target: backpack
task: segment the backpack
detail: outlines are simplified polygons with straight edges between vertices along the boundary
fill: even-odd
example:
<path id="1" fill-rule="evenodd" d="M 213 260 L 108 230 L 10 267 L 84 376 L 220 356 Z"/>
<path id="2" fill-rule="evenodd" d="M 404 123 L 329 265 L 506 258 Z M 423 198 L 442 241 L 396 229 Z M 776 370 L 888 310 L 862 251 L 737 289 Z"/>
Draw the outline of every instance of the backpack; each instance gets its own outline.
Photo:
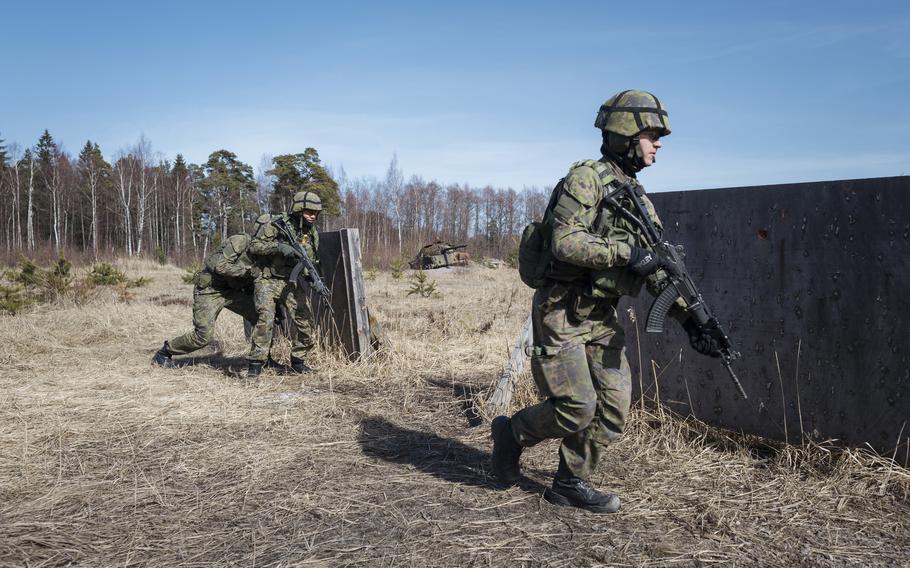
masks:
<path id="1" fill-rule="evenodd" d="M 562 192 L 566 177 L 562 178 L 555 187 L 541 221 L 535 221 L 528 224 L 524 229 L 519 243 L 518 258 L 518 267 L 521 280 L 528 286 L 535 289 L 543 286 L 547 281 L 553 260 L 551 247 L 552 241 L 552 211 Z M 603 164 L 594 160 L 586 160 L 573 163 L 570 170 L 582 165 L 591 167 L 597 172 L 605 188 L 614 182 L 614 178 Z"/>
<path id="2" fill-rule="evenodd" d="M 565 178 L 559 181 L 554 189 L 541 221 L 533 221 L 524 228 L 519 244 L 518 253 L 518 268 L 520 277 L 523 283 L 534 289 L 542 287 L 546 282 L 546 277 L 552 259 L 551 244 L 552 231 L 551 212 L 562 190 Z"/>

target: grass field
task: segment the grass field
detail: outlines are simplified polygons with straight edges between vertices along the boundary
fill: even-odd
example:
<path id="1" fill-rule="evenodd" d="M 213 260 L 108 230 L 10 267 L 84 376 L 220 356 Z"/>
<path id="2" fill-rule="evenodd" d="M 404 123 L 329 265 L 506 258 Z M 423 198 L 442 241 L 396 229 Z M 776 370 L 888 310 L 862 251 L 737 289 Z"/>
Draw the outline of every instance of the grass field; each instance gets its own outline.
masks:
<path id="1" fill-rule="evenodd" d="M 910 472 L 862 451 L 759 443 L 665 414 L 659 406 L 635 407 L 628 432 L 611 450 L 594 481 L 624 498 L 621 513 L 606 517 L 552 506 L 541 497 L 556 467 L 556 441 L 524 452 L 525 481 L 518 487 L 499 490 L 489 477 L 489 424 L 481 406 L 527 313 L 530 294 L 512 270 L 467 269 L 427 273 L 437 281 L 440 299 L 407 297 L 408 282 L 381 273 L 367 283 L 368 301 L 391 343 L 390 351 L 367 362 L 351 363 L 322 350 L 311 361 L 321 372 L 304 377 L 268 370 L 257 387 L 240 380 L 246 346 L 239 317 L 226 313 L 220 318 L 216 344 L 169 370 L 150 366 L 150 358 L 162 341 L 190 328 L 191 291 L 178 268 L 136 261 L 120 264 L 131 277 L 148 276 L 154 282 L 125 294 L 99 288 L 83 306 L 64 300 L 0 319 L 0 566 L 225 565 L 513 566 L 693 566 L 714 565 L 791 566 L 906 566 L 910 561 Z M 530 401 L 534 395 L 526 377 L 516 394 L 515 405 Z M 274 348 L 279 359 L 288 357 L 285 341 Z"/>

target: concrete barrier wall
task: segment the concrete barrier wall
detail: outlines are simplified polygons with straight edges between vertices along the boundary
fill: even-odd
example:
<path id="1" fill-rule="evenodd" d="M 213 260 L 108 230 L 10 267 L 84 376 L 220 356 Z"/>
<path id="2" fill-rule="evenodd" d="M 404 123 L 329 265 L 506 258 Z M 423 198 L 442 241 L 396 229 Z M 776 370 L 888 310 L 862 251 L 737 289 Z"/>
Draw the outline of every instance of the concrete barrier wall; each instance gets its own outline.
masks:
<path id="1" fill-rule="evenodd" d="M 835 438 L 856 446 L 868 445 L 890 456 L 898 446 L 900 462 L 907 458 L 910 428 L 910 219 L 910 176 L 884 178 L 650 194 L 665 226 L 665 239 L 686 246 L 687 263 L 708 304 L 725 326 L 743 356 L 735 366 L 750 399 L 742 401 L 720 363 L 692 352 L 683 331 L 671 320 L 664 335 L 644 334 L 644 320 L 652 299 L 645 290 L 638 299 L 620 305 L 637 389 L 639 365 L 644 368 L 641 384 L 649 397 L 654 391 L 652 360 L 656 363 L 661 400 L 683 414 L 692 414 L 706 422 L 759 435 L 799 442 L 801 432 L 820 440 Z M 636 329 L 640 330 L 641 366 L 636 345 Z M 630 320 L 628 307 L 635 310 L 637 323 Z"/>

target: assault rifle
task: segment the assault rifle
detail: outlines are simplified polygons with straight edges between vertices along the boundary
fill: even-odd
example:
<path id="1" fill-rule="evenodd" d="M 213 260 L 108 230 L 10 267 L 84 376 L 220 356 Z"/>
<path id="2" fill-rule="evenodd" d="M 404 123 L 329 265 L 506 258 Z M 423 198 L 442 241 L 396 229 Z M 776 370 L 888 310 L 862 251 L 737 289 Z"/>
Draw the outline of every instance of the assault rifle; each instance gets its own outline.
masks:
<path id="1" fill-rule="evenodd" d="M 274 221 L 274 225 L 284 234 L 290 244 L 294 249 L 298 256 L 299 260 L 292 270 L 289 276 L 288 281 L 298 285 L 301 272 L 305 267 L 308 273 L 310 281 L 310 287 L 319 294 L 322 299 L 324 304 L 330 312 L 334 313 L 330 301 L 331 293 L 305 249 L 298 241 L 286 223 L 284 219 L 280 218 Z"/>
<path id="2" fill-rule="evenodd" d="M 718 354 L 743 399 L 747 399 L 747 395 L 732 368 L 732 362 L 742 355 L 732 347 L 732 343 L 721 325 L 705 303 L 689 273 L 684 264 L 685 251 L 683 245 L 675 245 L 662 240 L 661 232 L 653 222 L 641 197 L 631 183 L 627 183 L 608 194 L 605 201 L 637 226 L 643 233 L 656 254 L 671 262 L 672 268 L 667 269 L 668 279 L 651 306 L 647 317 L 646 331 L 650 333 L 659 333 L 663 332 L 667 314 L 678 298 L 682 299 L 687 312 L 700 332 L 713 338 L 720 346 Z M 635 211 L 631 211 L 619 201 L 627 196 Z"/>

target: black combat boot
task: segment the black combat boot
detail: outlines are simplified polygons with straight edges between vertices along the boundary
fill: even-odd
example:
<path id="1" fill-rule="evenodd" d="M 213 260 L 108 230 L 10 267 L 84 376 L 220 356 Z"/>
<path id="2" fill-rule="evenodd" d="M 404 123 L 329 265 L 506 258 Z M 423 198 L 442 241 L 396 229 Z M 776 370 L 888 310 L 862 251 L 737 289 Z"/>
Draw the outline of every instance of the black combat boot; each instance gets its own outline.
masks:
<path id="1" fill-rule="evenodd" d="M 258 381 L 262 371 L 263 367 L 263 362 L 259 361 L 248 361 L 248 367 L 246 377 L 248 380 Z"/>
<path id="2" fill-rule="evenodd" d="M 596 513 L 614 513 L 620 509 L 620 499 L 617 495 L 603 493 L 596 490 L 589 481 L 573 476 L 566 466 L 561 456 L 560 464 L 553 482 L 552 487 L 544 492 L 544 497 L 547 501 L 556 505 L 578 507 Z"/>
<path id="3" fill-rule="evenodd" d="M 175 365 L 172 359 L 172 354 L 170 351 L 168 341 L 165 341 L 162 347 L 154 354 L 152 361 L 156 365 L 167 368 L 174 368 Z"/>
<path id="4" fill-rule="evenodd" d="M 493 440 L 493 448 L 491 462 L 492 472 L 501 483 L 512 485 L 518 482 L 521 477 L 519 461 L 523 448 L 514 438 L 510 418 L 505 416 L 498 416 L 491 422 L 491 436 Z"/>
<path id="5" fill-rule="evenodd" d="M 298 358 L 292 357 L 290 363 L 291 368 L 295 373 L 304 374 L 315 373 L 317 370 L 314 368 L 308 366 L 303 360 Z"/>

